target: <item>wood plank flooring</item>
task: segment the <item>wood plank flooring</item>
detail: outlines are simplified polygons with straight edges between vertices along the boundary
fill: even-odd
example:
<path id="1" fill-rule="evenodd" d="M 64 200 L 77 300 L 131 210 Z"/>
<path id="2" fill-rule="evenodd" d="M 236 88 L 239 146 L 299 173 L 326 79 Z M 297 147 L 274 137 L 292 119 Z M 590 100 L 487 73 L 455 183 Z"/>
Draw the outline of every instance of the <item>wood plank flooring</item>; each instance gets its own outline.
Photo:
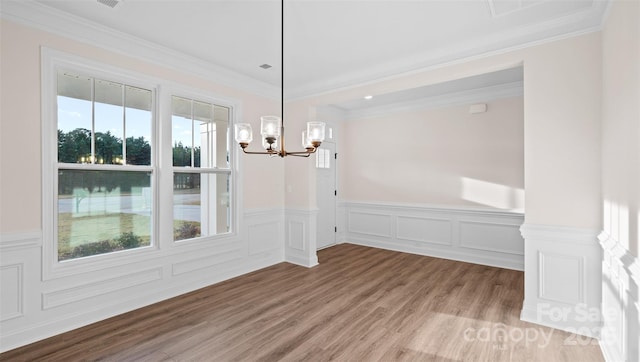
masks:
<path id="1" fill-rule="evenodd" d="M 523 273 L 509 270 L 345 244 L 319 251 L 320 266 L 310 269 L 283 263 L 29 345 L 0 355 L 2 361 L 68 361 L 85 360 L 110 361 L 464 361 L 602 361 L 603 357 L 595 341 L 519 320 L 523 296 Z"/>

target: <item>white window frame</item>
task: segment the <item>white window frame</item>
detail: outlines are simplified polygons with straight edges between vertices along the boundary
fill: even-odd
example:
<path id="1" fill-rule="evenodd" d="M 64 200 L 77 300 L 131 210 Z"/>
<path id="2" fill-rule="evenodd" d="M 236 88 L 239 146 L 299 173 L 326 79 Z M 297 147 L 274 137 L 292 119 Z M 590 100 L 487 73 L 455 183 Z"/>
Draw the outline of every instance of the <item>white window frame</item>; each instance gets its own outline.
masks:
<path id="1" fill-rule="evenodd" d="M 240 103 L 234 100 L 213 95 L 209 92 L 187 87 L 64 52 L 41 47 L 41 84 L 42 204 L 43 256 L 42 279 L 47 280 L 166 257 L 171 249 L 183 244 L 192 247 L 216 244 L 216 241 L 226 241 L 239 238 L 241 207 L 240 173 L 241 159 L 233 143 L 229 143 L 230 161 L 230 195 L 231 219 L 230 232 L 222 234 L 196 238 L 178 242 L 173 242 L 173 175 L 171 133 L 171 96 L 176 95 L 209 102 L 230 108 L 229 130 L 240 116 Z M 151 166 L 126 165 L 120 166 L 103 166 L 93 165 L 93 169 L 102 168 L 114 171 L 127 170 L 152 172 L 151 184 L 153 201 L 152 216 L 152 245 L 58 262 L 57 243 L 57 191 L 58 187 L 57 130 L 57 75 L 60 68 L 87 76 L 152 90 L 152 105 Z M 65 164 L 65 168 L 84 169 L 82 165 Z"/>
<path id="2" fill-rule="evenodd" d="M 171 243 L 167 243 L 165 247 L 188 247 L 192 245 L 207 244 L 218 241 L 225 242 L 239 235 L 239 222 L 242 211 L 241 193 L 237 185 L 241 185 L 240 177 L 241 173 L 236 171 L 240 168 L 241 157 L 239 157 L 238 148 L 232 140 L 233 125 L 236 119 L 241 119 L 240 112 L 240 103 L 232 99 L 210 94 L 205 91 L 182 85 L 172 84 L 162 88 L 160 102 L 161 107 L 160 111 L 162 124 L 161 128 L 166 131 L 161 134 L 161 140 L 162 154 L 168 155 L 161 160 L 161 169 L 166 170 L 171 170 L 170 177 L 162 177 L 160 185 L 160 201 L 164 205 L 170 205 L 172 211 L 173 203 L 173 172 L 186 172 L 214 174 L 219 173 L 228 173 L 230 178 L 229 185 L 229 206 L 231 210 L 230 231 L 226 233 L 202 236 L 190 239 L 173 240 L 173 214 L 170 215 L 170 222 L 166 218 L 160 226 L 160 234 L 169 236 Z M 229 147 L 229 170 L 225 169 L 218 172 L 213 168 L 190 168 L 173 166 L 172 113 L 173 115 L 172 102 L 173 96 L 205 102 L 229 108 L 230 112 L 227 138 Z"/>

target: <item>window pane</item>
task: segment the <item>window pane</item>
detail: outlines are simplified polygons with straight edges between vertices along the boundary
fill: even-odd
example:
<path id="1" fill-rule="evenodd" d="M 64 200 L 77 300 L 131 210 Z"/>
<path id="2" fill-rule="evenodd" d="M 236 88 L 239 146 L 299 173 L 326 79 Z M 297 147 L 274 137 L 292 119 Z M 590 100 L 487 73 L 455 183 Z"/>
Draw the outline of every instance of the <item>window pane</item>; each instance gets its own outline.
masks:
<path id="1" fill-rule="evenodd" d="M 151 217 L 153 205 L 151 189 L 151 174 L 147 172 L 110 171 L 60 170 L 58 177 L 58 257 L 60 261 L 151 245 L 152 221 Z"/>
<path id="2" fill-rule="evenodd" d="M 125 116 L 126 120 L 125 124 L 126 144 L 126 163 L 132 165 L 151 165 L 152 100 L 152 92 L 149 90 L 126 86 L 125 89 Z"/>
<path id="3" fill-rule="evenodd" d="M 173 210 L 174 218 L 174 241 L 230 232 L 229 189 L 229 174 L 188 173 L 174 173 L 174 192 L 173 196 L 174 202 Z"/>
<path id="4" fill-rule="evenodd" d="M 58 161 L 64 163 L 75 163 L 90 162 L 91 152 L 91 139 L 92 119 L 91 96 L 91 79 L 87 77 L 83 77 L 65 72 L 59 71 L 57 78 L 57 95 L 58 141 Z"/>
<path id="5" fill-rule="evenodd" d="M 194 167 L 202 167 L 209 168 L 215 166 L 215 148 L 211 147 L 212 139 L 215 139 L 215 125 L 210 118 L 209 120 L 195 120 L 194 123 L 195 130 L 197 131 L 196 137 L 194 137 Z"/>
<path id="6" fill-rule="evenodd" d="M 95 79 L 95 102 L 94 106 L 95 128 L 95 163 L 100 164 L 120 164 L 124 163 L 123 159 L 124 109 L 123 102 L 124 86 L 121 84 Z"/>
<path id="7" fill-rule="evenodd" d="M 184 98 L 174 96 L 172 99 L 172 133 L 173 155 L 173 165 L 177 167 L 182 166 L 192 167 L 192 159 L 191 150 L 193 142 L 192 131 L 192 101 Z"/>
<path id="8" fill-rule="evenodd" d="M 229 108 L 208 103 L 174 96 L 172 100 L 172 132 L 173 154 L 173 166 L 212 168 L 229 168 L 229 155 L 228 134 L 230 112 Z"/>
<path id="9" fill-rule="evenodd" d="M 220 168 L 229 168 L 229 151 L 228 134 L 230 113 L 229 108 L 215 105 L 214 108 L 214 119 L 216 128 L 215 149 L 215 156 L 211 159 L 215 159 L 215 163 L 213 166 Z"/>

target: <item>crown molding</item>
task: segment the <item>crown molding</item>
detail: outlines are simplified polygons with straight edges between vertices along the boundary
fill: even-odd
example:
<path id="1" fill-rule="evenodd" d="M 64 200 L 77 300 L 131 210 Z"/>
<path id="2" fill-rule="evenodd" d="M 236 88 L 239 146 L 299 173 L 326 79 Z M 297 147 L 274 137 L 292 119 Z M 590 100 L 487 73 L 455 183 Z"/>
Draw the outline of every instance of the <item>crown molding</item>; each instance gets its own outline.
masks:
<path id="1" fill-rule="evenodd" d="M 523 96 L 524 92 L 523 88 L 524 86 L 523 81 L 509 83 L 450 93 L 429 97 L 399 102 L 387 105 L 367 108 L 359 110 L 345 111 L 346 116 L 346 120 L 364 119 L 378 117 L 396 113 L 438 108 L 481 102 L 487 102 L 499 99 L 519 96 Z"/>
<path id="2" fill-rule="evenodd" d="M 287 100 L 301 100 L 368 85 L 391 80 L 419 73 L 519 50 L 586 34 L 602 30 L 611 0 L 595 0 L 590 8 L 576 13 L 534 25 L 521 26 L 508 32 L 501 32 L 494 35 L 455 44 L 445 48 L 426 51 L 422 54 L 408 59 L 402 59 L 372 68 L 366 68 L 359 71 L 336 77 L 306 84 L 298 87 L 290 87 L 286 92 Z"/>
<path id="3" fill-rule="evenodd" d="M 508 32 L 498 33 L 492 36 L 460 43 L 441 49 L 426 51 L 421 55 L 392 62 L 340 76 L 298 86 L 288 87 L 285 94 L 287 101 L 306 99 L 326 94 L 394 79 L 414 74 L 513 51 L 601 30 L 611 4 L 611 0 L 595 0 L 589 9 L 532 26 L 523 26 Z M 192 74 L 219 84 L 273 99 L 279 99 L 281 91 L 278 87 L 197 58 L 189 56 L 152 42 L 145 41 L 130 35 L 63 12 L 32 0 L 3 1 L 0 11 L 0 18 L 9 20 L 105 49 L 182 72 Z"/>
<path id="4" fill-rule="evenodd" d="M 218 84 L 272 99 L 280 99 L 280 88 L 191 56 L 186 55 L 155 43 L 143 40 L 125 33 L 58 10 L 32 0 L 3 1 L 0 10 L 0 18 L 21 24 L 114 52 L 181 72 L 191 74 Z"/>

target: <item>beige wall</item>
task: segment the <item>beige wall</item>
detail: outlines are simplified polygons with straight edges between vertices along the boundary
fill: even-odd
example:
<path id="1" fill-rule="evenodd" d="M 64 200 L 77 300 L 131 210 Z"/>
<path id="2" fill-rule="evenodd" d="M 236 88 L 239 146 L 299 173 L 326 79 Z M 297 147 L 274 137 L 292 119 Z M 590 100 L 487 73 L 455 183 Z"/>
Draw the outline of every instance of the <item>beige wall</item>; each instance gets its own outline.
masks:
<path id="1" fill-rule="evenodd" d="M 601 56 L 600 33 L 591 33 L 540 45 L 414 73 L 406 76 L 290 103 L 291 106 L 312 108 L 318 106 L 361 97 L 366 94 L 374 95 L 446 81 L 494 71 L 520 65 L 524 65 L 524 138 L 525 156 L 524 171 L 526 223 L 596 229 L 601 228 L 600 137 Z M 286 198 L 287 207 L 314 207 L 303 191 Z M 287 171 L 287 183 L 293 183 L 293 189 L 304 189 L 315 175 L 313 174 L 296 179 Z M 343 144 L 351 141 L 343 138 Z M 307 193 L 315 194 L 313 189 Z"/>
<path id="2" fill-rule="evenodd" d="M 8 21 L 1 20 L 1 50 L 2 56 L 1 77 L 0 168 L 0 229 L 3 233 L 41 230 L 41 170 L 40 63 L 40 47 L 43 46 L 70 53 L 132 71 L 192 87 L 217 95 L 238 100 L 242 105 L 242 114 L 245 121 L 250 121 L 258 129 L 260 115 L 278 113 L 279 102 L 240 91 L 153 64 L 68 39 Z M 244 201 L 245 208 L 256 208 L 283 207 L 283 162 L 276 160 L 267 164 L 261 159 L 247 157 L 243 155 Z"/>
<path id="3" fill-rule="evenodd" d="M 637 258 L 640 248 L 639 234 L 640 214 L 640 1 L 615 1 L 612 5 L 603 33 L 603 80 L 602 137 L 604 220 L 604 230 Z"/>
<path id="4" fill-rule="evenodd" d="M 417 110 L 368 119 L 350 120 L 345 123 L 345 133 L 342 137 L 349 141 L 341 144 L 340 174 L 343 181 L 342 198 L 351 201 L 372 201 L 491 208 L 513 210 L 522 210 L 524 206 L 524 142 L 523 97 L 516 97 L 488 102 L 488 112 L 470 115 L 468 104 L 437 109 Z"/>

